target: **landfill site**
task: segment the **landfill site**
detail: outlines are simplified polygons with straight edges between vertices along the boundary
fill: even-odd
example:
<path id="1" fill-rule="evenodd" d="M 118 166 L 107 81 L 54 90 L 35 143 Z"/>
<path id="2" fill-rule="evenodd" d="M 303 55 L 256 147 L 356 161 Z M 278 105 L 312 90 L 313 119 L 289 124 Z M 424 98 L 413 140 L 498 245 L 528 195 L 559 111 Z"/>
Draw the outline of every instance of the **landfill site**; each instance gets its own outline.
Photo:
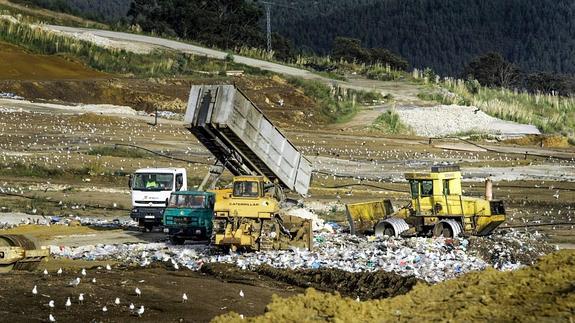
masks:
<path id="1" fill-rule="evenodd" d="M 447 134 L 440 115 L 445 106 L 432 107 L 427 118 L 407 104 L 397 111 L 422 132 L 401 136 L 379 135 L 360 126 L 373 110 L 366 110 L 347 123 L 329 124 L 320 118 L 316 103 L 280 76 L 237 77 L 211 82 L 200 80 L 113 79 L 105 75 L 91 75 L 85 80 L 0 81 L 0 322 L 229 322 L 506 321 L 574 322 L 575 314 L 575 150 L 571 145 L 554 145 L 554 137 L 542 136 L 529 125 L 508 124 L 496 119 L 497 130 L 515 128 L 522 134 L 476 139 L 449 135 L 464 130 L 464 121 L 450 122 L 457 127 Z M 492 118 L 471 109 L 450 107 L 453 119 L 466 113 L 482 118 L 482 127 L 494 124 Z"/>

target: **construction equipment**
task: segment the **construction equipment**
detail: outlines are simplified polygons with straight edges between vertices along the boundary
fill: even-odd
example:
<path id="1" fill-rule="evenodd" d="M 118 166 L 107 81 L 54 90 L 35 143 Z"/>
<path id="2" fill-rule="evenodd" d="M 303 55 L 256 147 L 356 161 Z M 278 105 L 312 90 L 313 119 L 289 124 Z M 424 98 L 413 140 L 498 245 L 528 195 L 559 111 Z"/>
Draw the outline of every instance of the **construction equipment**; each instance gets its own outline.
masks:
<path id="1" fill-rule="evenodd" d="M 411 202 L 394 213 L 389 200 L 350 204 L 346 206 L 352 233 L 367 232 L 371 229 L 376 236 L 399 236 L 411 235 L 451 237 L 473 235 L 481 236 L 489 234 L 505 220 L 505 209 L 502 201 L 490 199 L 490 194 L 486 194 L 486 198 L 478 198 L 463 196 L 461 185 L 462 174 L 458 166 L 433 166 L 431 172 L 421 173 L 406 173 L 405 177 L 409 182 L 411 198 Z M 491 192 L 489 180 L 486 186 L 486 193 Z"/>
<path id="2" fill-rule="evenodd" d="M 311 164 L 295 147 L 271 122 L 244 93 L 232 85 L 222 85 L 216 86 L 203 85 L 192 87 L 185 117 L 186 128 L 216 157 L 217 161 L 210 169 L 199 189 L 212 190 L 216 193 L 216 201 L 214 209 L 213 243 L 218 246 L 256 250 L 271 249 L 282 249 L 293 245 L 310 248 L 312 236 L 311 221 L 283 215 L 282 211 L 287 201 L 284 191 L 288 190 L 304 195 L 308 192 L 312 171 Z M 231 188 L 213 190 L 225 168 L 235 176 Z"/>
<path id="3" fill-rule="evenodd" d="M 0 235 L 0 273 L 4 273 L 13 270 L 33 270 L 37 268 L 40 262 L 45 258 L 49 256 L 49 250 L 45 249 L 37 249 L 33 241 L 21 235 Z"/>

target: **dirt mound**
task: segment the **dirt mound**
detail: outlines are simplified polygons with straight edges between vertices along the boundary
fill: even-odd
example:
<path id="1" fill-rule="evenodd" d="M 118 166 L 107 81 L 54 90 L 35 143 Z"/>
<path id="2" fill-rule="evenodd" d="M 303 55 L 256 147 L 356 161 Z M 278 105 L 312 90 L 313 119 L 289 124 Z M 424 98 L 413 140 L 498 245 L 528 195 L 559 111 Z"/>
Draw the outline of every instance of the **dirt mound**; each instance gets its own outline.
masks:
<path id="1" fill-rule="evenodd" d="M 519 138 L 510 139 L 503 142 L 513 144 L 524 146 L 533 145 L 543 147 L 558 148 L 562 148 L 569 147 L 568 137 L 566 137 L 559 135 L 530 135 Z"/>
<path id="2" fill-rule="evenodd" d="M 266 265 L 255 269 L 258 273 L 290 284 L 302 287 L 312 287 L 316 289 L 328 292 L 338 292 L 345 296 L 363 299 L 378 299 L 391 297 L 404 294 L 410 291 L 417 283 L 421 281 L 412 276 L 408 277 L 403 277 L 397 274 L 383 271 L 355 273 L 348 272 L 341 270 L 324 268 L 320 269 L 302 270 L 292 270 L 278 269 Z"/>
<path id="3" fill-rule="evenodd" d="M 512 272 L 502 272 L 492 269 L 467 274 L 462 277 L 431 286 L 419 284 L 408 294 L 388 299 L 360 302 L 337 295 L 322 293 L 310 288 L 305 294 L 285 299 L 274 296 L 272 303 L 268 305 L 266 315 L 247 320 L 254 322 L 351 321 L 372 321 L 387 322 L 403 320 L 408 321 L 536 321 L 570 322 L 575 314 L 575 250 L 563 250 L 540 259 L 536 265 Z M 241 321 L 240 315 L 232 313 L 218 317 L 213 321 L 218 322 Z"/>
<path id="4" fill-rule="evenodd" d="M 242 270 L 232 264 L 216 263 L 207 263 L 202 266 L 201 272 L 229 282 L 249 283 L 249 281 L 256 281 L 263 276 L 268 277 L 276 281 L 303 288 L 311 287 L 326 292 L 337 292 L 348 297 L 364 299 L 380 299 L 404 294 L 410 291 L 420 280 L 413 277 L 403 277 L 397 274 L 381 271 L 373 272 L 353 273 L 335 269 L 290 270 L 274 268 L 265 264 L 252 271 Z"/>

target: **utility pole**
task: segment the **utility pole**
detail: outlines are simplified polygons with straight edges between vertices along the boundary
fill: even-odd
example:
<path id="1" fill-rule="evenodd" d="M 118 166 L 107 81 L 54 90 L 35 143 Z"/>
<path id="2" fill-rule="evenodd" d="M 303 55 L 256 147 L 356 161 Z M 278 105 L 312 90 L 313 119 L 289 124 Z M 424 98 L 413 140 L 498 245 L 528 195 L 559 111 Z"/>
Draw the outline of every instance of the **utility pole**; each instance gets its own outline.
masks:
<path id="1" fill-rule="evenodd" d="M 270 2 L 268 1 L 262 1 L 259 3 L 263 3 L 265 7 L 266 15 L 266 22 L 267 44 L 267 50 L 269 54 L 272 50 L 272 45 L 271 26 L 271 7 L 273 6 L 282 7 L 290 9 L 297 9 L 294 7 L 282 4 Z"/>

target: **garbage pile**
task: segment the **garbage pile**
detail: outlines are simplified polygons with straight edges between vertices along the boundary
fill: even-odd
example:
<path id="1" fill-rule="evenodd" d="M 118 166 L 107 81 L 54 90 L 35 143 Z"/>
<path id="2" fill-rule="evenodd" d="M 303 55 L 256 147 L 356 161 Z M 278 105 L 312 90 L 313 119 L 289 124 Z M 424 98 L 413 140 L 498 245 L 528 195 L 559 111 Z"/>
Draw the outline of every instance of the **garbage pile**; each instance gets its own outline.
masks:
<path id="1" fill-rule="evenodd" d="M 261 265 L 268 265 L 276 268 L 295 269 L 311 269 L 328 268 L 339 269 L 351 272 L 368 272 L 380 270 L 397 273 L 403 276 L 412 276 L 433 283 L 456 277 L 468 272 L 482 270 L 492 265 L 499 269 L 513 269 L 522 265 L 518 259 L 499 260 L 494 258 L 495 262 L 490 262 L 480 258 L 478 253 L 470 251 L 470 240 L 461 238 L 455 239 L 431 238 L 366 238 L 337 233 L 319 233 L 315 238 L 313 251 L 297 249 L 277 251 L 226 254 L 205 245 L 194 245 L 176 246 L 164 243 L 105 245 L 70 247 L 51 247 L 51 251 L 54 256 L 74 259 L 95 260 L 113 259 L 128 265 L 148 266 L 153 262 L 163 262 L 176 268 L 184 267 L 193 270 L 198 270 L 203 264 L 216 262 L 233 264 L 242 269 L 251 270 Z M 500 244 L 500 254 L 514 254 L 521 251 L 511 250 L 505 245 Z M 489 245 L 490 241 L 484 238 L 474 238 L 473 243 Z M 511 237 L 520 240 L 521 236 Z"/>

